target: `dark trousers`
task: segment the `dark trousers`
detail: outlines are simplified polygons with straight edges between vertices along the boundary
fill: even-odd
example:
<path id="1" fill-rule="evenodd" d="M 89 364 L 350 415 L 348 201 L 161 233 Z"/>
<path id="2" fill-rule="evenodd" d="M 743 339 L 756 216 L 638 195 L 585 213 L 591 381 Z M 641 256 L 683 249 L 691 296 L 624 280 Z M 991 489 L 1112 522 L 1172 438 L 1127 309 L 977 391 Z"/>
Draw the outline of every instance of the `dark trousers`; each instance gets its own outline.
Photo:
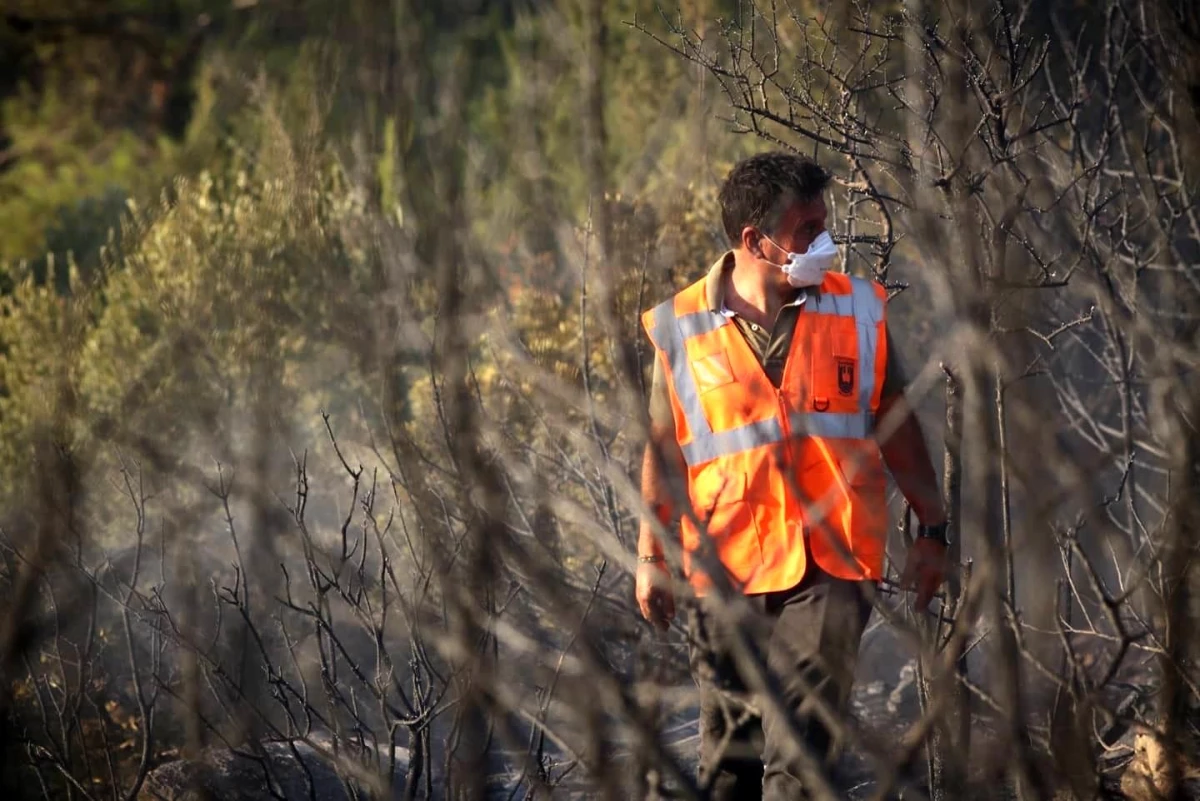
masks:
<path id="1" fill-rule="evenodd" d="M 689 663 L 700 694 L 701 784 L 710 788 L 712 799 L 763 799 L 777 801 L 806 798 L 799 762 L 790 743 L 796 734 L 828 777 L 832 754 L 832 733 L 813 708 L 818 697 L 836 717 L 847 707 L 859 644 L 872 608 L 875 583 L 840 580 L 825 573 L 810 560 L 804 579 L 794 589 L 747 597 L 752 612 L 734 624 L 765 661 L 794 729 L 768 705 L 746 691 L 748 683 L 740 673 L 730 649 L 730 628 L 715 616 L 706 598 L 689 608 Z"/>

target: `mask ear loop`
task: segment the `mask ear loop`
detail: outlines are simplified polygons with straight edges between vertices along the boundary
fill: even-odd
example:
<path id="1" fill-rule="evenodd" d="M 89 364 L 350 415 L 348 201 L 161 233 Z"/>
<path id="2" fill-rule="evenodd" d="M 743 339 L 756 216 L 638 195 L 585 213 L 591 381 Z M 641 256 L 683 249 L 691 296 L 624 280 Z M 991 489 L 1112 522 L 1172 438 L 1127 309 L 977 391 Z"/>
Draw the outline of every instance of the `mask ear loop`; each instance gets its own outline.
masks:
<path id="1" fill-rule="evenodd" d="M 764 232 L 760 232 L 761 237 L 772 243 L 778 249 L 782 252 L 787 253 L 790 262 L 791 252 L 786 250 L 768 235 Z M 781 269 L 787 266 L 787 262 L 780 264 L 767 259 L 764 252 L 760 257 L 760 258 L 768 263 Z M 760 247 L 760 253 L 762 250 L 761 245 Z"/>

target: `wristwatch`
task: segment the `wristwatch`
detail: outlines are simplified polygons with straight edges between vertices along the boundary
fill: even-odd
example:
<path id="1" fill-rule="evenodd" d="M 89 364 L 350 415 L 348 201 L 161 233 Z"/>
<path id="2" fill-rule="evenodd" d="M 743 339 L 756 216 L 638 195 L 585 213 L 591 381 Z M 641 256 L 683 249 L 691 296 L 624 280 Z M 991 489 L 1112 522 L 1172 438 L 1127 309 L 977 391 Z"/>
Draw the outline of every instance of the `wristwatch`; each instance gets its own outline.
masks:
<path id="1" fill-rule="evenodd" d="M 948 530 L 948 524 L 945 522 L 931 526 L 927 526 L 923 524 L 919 524 L 917 528 L 917 539 L 926 538 L 932 539 L 944 545 L 949 545 Z"/>

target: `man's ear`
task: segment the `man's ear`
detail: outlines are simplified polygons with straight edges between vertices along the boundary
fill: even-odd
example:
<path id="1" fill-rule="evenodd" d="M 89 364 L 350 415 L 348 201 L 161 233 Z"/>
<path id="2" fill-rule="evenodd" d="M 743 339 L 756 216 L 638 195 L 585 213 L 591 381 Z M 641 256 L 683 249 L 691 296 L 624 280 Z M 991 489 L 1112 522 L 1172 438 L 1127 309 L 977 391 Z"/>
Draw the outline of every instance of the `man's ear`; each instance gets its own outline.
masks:
<path id="1" fill-rule="evenodd" d="M 741 242 L 742 248 L 757 258 L 764 259 L 766 258 L 762 248 L 762 235 L 758 230 L 751 226 L 746 226 L 742 229 L 741 236 Z"/>

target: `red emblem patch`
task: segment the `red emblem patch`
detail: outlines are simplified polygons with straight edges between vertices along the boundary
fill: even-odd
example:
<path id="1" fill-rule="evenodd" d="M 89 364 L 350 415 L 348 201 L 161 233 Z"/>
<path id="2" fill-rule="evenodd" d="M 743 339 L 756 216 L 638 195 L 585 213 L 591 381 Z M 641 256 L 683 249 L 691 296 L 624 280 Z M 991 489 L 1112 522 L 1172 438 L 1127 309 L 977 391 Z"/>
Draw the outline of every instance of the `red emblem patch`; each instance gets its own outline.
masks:
<path id="1" fill-rule="evenodd" d="M 844 396 L 849 396 L 853 394 L 854 386 L 855 364 L 854 360 L 850 359 L 843 359 L 839 358 L 837 361 L 837 384 L 839 393 Z"/>

